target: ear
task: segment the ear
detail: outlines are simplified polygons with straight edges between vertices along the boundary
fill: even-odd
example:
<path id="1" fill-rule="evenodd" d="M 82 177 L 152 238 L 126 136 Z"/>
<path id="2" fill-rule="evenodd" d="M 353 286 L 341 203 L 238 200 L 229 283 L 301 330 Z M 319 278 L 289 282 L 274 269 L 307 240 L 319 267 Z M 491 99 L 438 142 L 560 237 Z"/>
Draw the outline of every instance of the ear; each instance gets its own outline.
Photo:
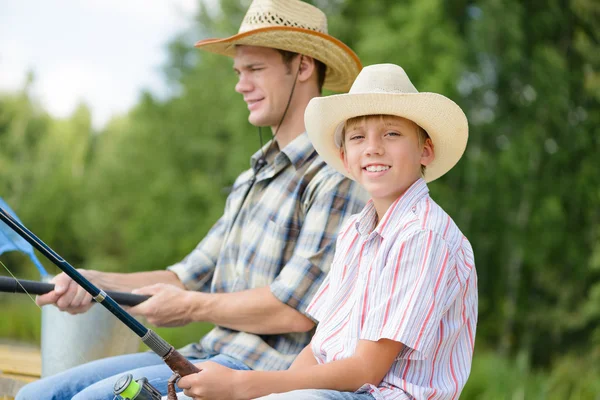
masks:
<path id="1" fill-rule="evenodd" d="M 316 67 L 315 62 L 313 58 L 305 55 L 300 55 L 300 61 L 298 79 L 300 82 L 304 82 L 308 81 L 313 74 L 316 73 Z"/>
<path id="2" fill-rule="evenodd" d="M 427 138 L 423 146 L 422 152 L 420 160 L 422 165 L 426 166 L 430 164 L 435 158 L 434 146 L 432 140 L 429 138 Z"/>

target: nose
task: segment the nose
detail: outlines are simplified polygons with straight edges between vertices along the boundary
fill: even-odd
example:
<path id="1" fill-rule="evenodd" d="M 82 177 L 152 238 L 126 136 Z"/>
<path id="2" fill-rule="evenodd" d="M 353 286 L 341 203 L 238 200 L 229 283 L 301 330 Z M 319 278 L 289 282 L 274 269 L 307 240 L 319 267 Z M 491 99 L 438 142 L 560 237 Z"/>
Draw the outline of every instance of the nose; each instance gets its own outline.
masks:
<path id="1" fill-rule="evenodd" d="M 241 93 L 241 94 L 246 93 L 252 90 L 252 85 L 246 74 L 242 73 L 240 73 L 238 77 L 238 81 L 235 87 L 236 92 Z"/>
<path id="2" fill-rule="evenodd" d="M 382 155 L 384 152 L 383 141 L 380 135 L 367 135 L 366 145 L 365 149 L 365 153 L 367 156 L 374 155 Z"/>

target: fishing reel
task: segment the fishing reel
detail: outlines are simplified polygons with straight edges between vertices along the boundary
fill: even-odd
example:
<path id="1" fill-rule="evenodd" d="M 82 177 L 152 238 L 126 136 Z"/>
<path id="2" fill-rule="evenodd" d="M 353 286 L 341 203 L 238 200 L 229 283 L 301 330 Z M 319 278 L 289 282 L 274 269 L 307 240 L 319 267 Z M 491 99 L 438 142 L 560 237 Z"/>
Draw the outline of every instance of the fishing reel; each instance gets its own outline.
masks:
<path id="1" fill-rule="evenodd" d="M 150 384 L 146 378 L 141 378 L 137 380 L 133 380 L 132 374 L 127 374 L 120 377 L 114 385 L 113 390 L 115 395 L 115 399 L 132 400 L 161 400 L 162 396 L 160 392 Z"/>

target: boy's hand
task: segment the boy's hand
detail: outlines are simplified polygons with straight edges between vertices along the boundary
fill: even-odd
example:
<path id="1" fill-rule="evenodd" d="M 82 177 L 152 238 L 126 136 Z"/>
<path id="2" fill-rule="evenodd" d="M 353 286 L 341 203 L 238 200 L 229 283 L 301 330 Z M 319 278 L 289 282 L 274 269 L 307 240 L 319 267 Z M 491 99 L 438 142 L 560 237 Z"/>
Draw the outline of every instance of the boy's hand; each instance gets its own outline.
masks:
<path id="1" fill-rule="evenodd" d="M 191 308 L 189 300 L 192 293 L 174 285 L 159 283 L 134 290 L 132 293 L 142 295 L 151 295 L 152 297 L 136 306 L 129 309 L 129 311 L 132 315 L 145 317 L 148 322 L 156 326 L 173 327 L 182 326 L 192 322 L 190 311 Z"/>
<path id="2" fill-rule="evenodd" d="M 184 390 L 184 394 L 196 400 L 241 400 L 237 393 L 235 379 L 241 371 L 233 370 L 213 362 L 208 361 L 196 364 L 201 370 L 201 372 L 189 375 L 182 378 L 178 381 L 177 385 Z"/>

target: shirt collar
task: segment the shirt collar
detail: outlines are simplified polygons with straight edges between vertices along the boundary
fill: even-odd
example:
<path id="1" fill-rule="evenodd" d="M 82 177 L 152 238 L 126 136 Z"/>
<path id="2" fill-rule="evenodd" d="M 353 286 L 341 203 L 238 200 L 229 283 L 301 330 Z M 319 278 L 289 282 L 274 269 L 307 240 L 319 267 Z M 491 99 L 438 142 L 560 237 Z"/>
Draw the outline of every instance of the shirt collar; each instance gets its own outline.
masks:
<path id="1" fill-rule="evenodd" d="M 305 131 L 294 139 L 285 147 L 280 151 L 277 143 L 274 143 L 272 147 L 270 146 L 273 139 L 267 143 L 251 157 L 251 164 L 254 169 L 263 152 L 268 164 L 273 164 L 277 170 L 291 163 L 296 169 L 299 169 L 309 157 L 315 153 L 314 148 Z"/>
<path id="2" fill-rule="evenodd" d="M 429 191 L 426 183 L 423 178 L 419 178 L 391 205 L 375 228 L 377 217 L 377 213 L 373 201 L 370 199 L 357 219 L 356 224 L 356 229 L 361 236 L 368 235 L 373 231 L 384 238 L 386 233 L 394 229 L 394 224 L 389 224 L 390 219 L 395 219 L 394 217 L 408 213 L 413 208 L 417 205 L 418 202 L 428 195 Z"/>

